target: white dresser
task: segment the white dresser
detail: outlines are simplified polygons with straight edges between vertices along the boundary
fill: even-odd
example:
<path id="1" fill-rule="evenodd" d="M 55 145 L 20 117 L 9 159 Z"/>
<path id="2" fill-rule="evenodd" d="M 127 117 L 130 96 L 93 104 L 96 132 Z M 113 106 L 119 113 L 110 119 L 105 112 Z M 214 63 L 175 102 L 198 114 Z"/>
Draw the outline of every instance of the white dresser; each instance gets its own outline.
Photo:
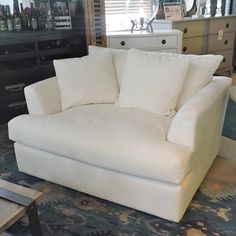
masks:
<path id="1" fill-rule="evenodd" d="M 123 32 L 119 32 L 111 33 L 107 34 L 107 47 L 119 49 L 126 49 L 135 48 L 150 51 L 159 51 L 164 52 L 181 53 L 182 51 L 182 32 L 181 32 L 177 30 L 162 30 L 154 33 L 141 32 L 137 32 L 139 31 L 132 33 L 127 31 Z"/>
<path id="2" fill-rule="evenodd" d="M 190 18 L 186 18 L 182 20 L 173 21 L 169 20 L 155 20 L 152 25 L 154 30 L 168 30 L 175 29 L 179 30 L 183 32 L 183 46 L 182 50 L 184 54 L 216 54 L 223 55 L 224 58 L 216 74 L 223 74 L 228 75 L 232 72 L 233 58 L 234 44 L 236 28 L 236 16 L 232 16 L 216 17 L 200 18 L 194 19 Z M 218 37 L 219 29 L 224 31 L 222 39 Z"/>

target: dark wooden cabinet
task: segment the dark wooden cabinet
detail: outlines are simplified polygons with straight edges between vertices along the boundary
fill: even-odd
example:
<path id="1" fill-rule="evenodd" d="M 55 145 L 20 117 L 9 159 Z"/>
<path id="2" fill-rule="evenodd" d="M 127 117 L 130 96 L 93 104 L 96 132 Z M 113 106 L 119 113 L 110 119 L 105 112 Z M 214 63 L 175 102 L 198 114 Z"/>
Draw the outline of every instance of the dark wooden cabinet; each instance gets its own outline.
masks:
<path id="1" fill-rule="evenodd" d="M 0 35 L 0 117 L 7 116 L 12 117 L 27 112 L 27 110 L 24 95 L 24 87 L 33 83 L 55 75 L 53 64 L 53 59 L 58 59 L 74 57 L 80 57 L 86 55 L 87 51 L 86 40 L 85 33 L 78 30 L 62 30 L 64 31 L 42 32 L 37 32 L 5 33 L 1 32 Z"/>

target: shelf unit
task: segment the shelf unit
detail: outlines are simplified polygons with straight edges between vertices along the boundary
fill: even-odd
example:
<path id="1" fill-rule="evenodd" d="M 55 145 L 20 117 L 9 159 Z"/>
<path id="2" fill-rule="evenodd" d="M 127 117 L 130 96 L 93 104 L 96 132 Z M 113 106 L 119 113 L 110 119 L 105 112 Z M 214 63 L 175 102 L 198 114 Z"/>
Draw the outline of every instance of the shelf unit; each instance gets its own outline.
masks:
<path id="1" fill-rule="evenodd" d="M 84 31 L 74 30 L 60 30 L 62 31 L 44 32 L 25 32 L 17 33 L 1 32 L 0 35 L 0 117 L 5 116 L 13 117 L 19 114 L 27 112 L 27 110 L 23 91 L 25 86 L 55 75 L 53 64 L 53 59 L 58 59 L 74 57 L 80 57 L 86 55 L 87 53 L 86 39 Z"/>

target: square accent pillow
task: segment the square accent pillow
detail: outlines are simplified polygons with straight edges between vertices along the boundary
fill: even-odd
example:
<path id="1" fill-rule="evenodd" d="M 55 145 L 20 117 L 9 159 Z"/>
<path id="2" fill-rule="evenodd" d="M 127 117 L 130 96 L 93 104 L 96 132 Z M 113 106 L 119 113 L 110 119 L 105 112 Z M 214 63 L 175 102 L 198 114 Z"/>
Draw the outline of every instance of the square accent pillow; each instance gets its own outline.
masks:
<path id="1" fill-rule="evenodd" d="M 118 87 L 117 83 L 114 69 L 112 61 L 112 57 L 111 53 L 107 52 L 100 55 L 87 56 L 80 58 L 75 58 L 58 60 L 54 60 L 54 65 L 59 86 L 61 96 L 62 110 L 68 109 L 68 108 L 80 105 L 98 103 L 113 103 L 116 101 L 118 94 Z"/>
<path id="2" fill-rule="evenodd" d="M 179 110 L 193 95 L 211 81 L 215 72 L 223 59 L 223 55 L 175 55 L 179 58 L 189 58 L 190 62 L 189 71 L 188 73 L 186 82 L 183 89 L 182 93 L 177 104 L 177 110 Z"/>
<path id="3" fill-rule="evenodd" d="M 184 84 L 190 63 L 188 58 L 182 58 L 168 57 L 159 53 L 153 53 L 132 49 L 128 51 L 126 68 L 118 100 L 116 105 L 123 107 L 133 108 L 153 112 L 161 115 L 174 116 L 176 105 Z"/>
<path id="4" fill-rule="evenodd" d="M 169 58 L 175 57 L 180 59 L 184 58 L 188 58 L 190 62 L 187 78 L 184 85 L 182 92 L 179 98 L 179 100 L 177 104 L 177 110 L 179 110 L 194 94 L 202 88 L 208 83 L 212 80 L 214 72 L 216 71 L 220 64 L 224 56 L 220 55 L 186 55 L 180 54 L 153 52 L 151 53 L 157 54 L 161 54 L 164 56 L 171 57 Z"/>
<path id="5" fill-rule="evenodd" d="M 125 68 L 126 66 L 126 60 L 128 51 L 127 50 L 117 49 L 108 48 L 93 46 L 94 45 L 89 45 L 89 55 L 95 55 L 100 54 L 104 52 L 109 52 L 112 54 L 112 58 L 115 71 L 119 87 L 121 87 L 122 82 Z"/>

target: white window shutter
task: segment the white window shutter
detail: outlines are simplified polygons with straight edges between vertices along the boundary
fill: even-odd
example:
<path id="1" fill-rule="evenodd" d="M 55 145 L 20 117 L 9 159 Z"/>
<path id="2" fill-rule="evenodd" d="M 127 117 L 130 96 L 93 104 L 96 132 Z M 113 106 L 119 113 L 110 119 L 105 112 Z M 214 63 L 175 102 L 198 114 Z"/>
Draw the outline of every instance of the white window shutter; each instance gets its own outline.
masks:
<path id="1" fill-rule="evenodd" d="M 107 15 L 122 14 L 128 13 L 129 14 L 137 14 L 140 12 L 140 8 L 143 8 L 146 15 L 149 16 L 151 15 L 152 11 L 152 0 L 105 0 L 105 5 L 106 13 Z"/>

